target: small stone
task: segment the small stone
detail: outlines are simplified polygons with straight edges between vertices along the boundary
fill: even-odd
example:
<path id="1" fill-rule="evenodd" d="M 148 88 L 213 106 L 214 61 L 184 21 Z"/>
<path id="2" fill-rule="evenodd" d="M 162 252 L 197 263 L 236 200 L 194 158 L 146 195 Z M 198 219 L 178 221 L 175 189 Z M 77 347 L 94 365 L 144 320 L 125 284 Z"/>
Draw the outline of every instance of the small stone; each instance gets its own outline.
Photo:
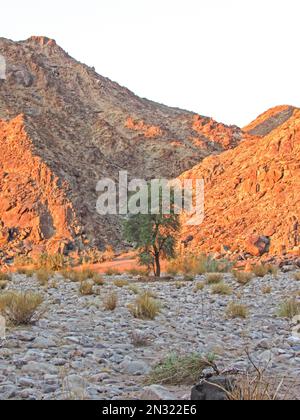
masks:
<path id="1" fill-rule="evenodd" d="M 176 396 L 173 394 L 167 389 L 159 385 L 152 385 L 144 388 L 140 398 L 142 400 L 159 400 L 172 401 L 176 400 Z"/>

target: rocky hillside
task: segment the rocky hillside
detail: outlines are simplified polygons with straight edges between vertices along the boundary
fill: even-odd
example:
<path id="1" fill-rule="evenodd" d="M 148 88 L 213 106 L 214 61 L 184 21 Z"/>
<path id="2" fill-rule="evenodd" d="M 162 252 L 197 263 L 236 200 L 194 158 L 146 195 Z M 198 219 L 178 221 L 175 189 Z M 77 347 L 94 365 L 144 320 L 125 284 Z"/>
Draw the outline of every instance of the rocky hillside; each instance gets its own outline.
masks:
<path id="1" fill-rule="evenodd" d="M 298 156 L 300 152 L 300 110 L 292 107 L 279 107 L 271 110 L 261 116 L 244 130 L 255 137 L 246 140 L 233 149 L 216 156 L 209 157 L 197 166 L 184 174 L 182 178 L 205 178 L 205 220 L 201 226 L 185 229 L 184 236 L 192 236 L 193 240 L 189 245 L 194 249 L 205 251 L 215 251 L 223 253 L 231 252 L 259 256 L 268 251 L 273 255 L 288 253 L 300 255 L 300 197 L 298 192 L 300 183 L 300 165 Z"/>
<path id="2" fill-rule="evenodd" d="M 97 196 L 95 188 L 98 179 L 108 176 L 117 180 L 119 170 L 128 170 L 131 177 L 174 177 L 191 168 L 208 155 L 220 153 L 237 145 L 244 139 L 252 136 L 235 126 L 226 126 L 211 119 L 178 109 L 170 108 L 138 97 L 128 90 L 97 74 L 94 69 L 80 63 L 72 58 L 52 40 L 45 37 L 33 37 L 25 41 L 15 42 L 0 37 L 0 54 L 6 58 L 6 80 L 0 80 L 0 111 L 2 148 L 10 147 L 14 150 L 26 137 L 29 150 L 20 148 L 14 158 L 14 162 L 6 161 L 11 150 L 4 150 L 0 157 L 1 185 L 6 187 L 0 193 L 10 205 L 1 204 L 0 215 L 4 238 L 8 229 L 18 231 L 17 236 L 21 240 L 24 231 L 33 233 L 26 235 L 28 249 L 38 246 L 49 249 L 49 243 L 59 238 L 65 242 L 78 241 L 101 247 L 108 242 L 118 243 L 120 238 L 117 219 L 111 217 L 105 218 L 98 216 L 95 211 Z M 52 185 L 45 182 L 37 182 L 36 174 L 32 174 L 33 161 L 44 166 L 55 183 L 56 195 L 62 197 L 57 204 L 58 211 L 50 206 Z M 63 226 L 58 226 L 54 220 L 58 214 L 67 214 L 72 207 L 78 228 L 75 232 L 72 226 L 73 213 L 70 221 L 63 215 L 61 222 Z M 49 228 L 45 234 L 41 220 L 49 220 Z M 15 197 L 21 188 L 22 199 Z M 12 139 L 12 144 L 8 141 L 7 130 Z M 16 177 L 17 168 L 24 168 Z M 21 213 L 27 208 L 26 218 Z M 25 243 L 18 243 L 20 250 Z M 2 247 L 7 241 L 3 238 Z"/>

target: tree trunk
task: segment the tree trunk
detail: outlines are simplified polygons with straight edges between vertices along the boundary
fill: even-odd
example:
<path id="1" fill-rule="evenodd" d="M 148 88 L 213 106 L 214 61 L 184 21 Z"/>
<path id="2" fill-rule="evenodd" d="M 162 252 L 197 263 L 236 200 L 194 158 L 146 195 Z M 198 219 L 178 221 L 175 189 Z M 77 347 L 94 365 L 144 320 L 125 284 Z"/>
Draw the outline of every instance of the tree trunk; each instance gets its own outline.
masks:
<path id="1" fill-rule="evenodd" d="M 161 275 L 160 257 L 160 255 L 158 252 L 155 256 L 155 275 L 156 277 L 160 277 Z"/>

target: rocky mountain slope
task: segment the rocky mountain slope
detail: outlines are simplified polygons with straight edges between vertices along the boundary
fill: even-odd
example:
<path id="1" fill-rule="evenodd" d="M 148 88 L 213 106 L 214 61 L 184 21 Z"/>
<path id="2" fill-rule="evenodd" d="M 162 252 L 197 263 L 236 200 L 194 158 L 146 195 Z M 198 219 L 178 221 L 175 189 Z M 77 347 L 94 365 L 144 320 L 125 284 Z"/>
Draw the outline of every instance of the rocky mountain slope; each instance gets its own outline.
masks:
<path id="1" fill-rule="evenodd" d="M 39 246 L 52 251 L 52 242 L 59 238 L 63 241 L 87 243 L 100 247 L 109 242 L 118 243 L 120 239 L 118 221 L 115 217 L 101 218 L 95 211 L 97 197 L 96 184 L 103 176 L 117 179 L 119 170 L 128 170 L 131 177 L 151 178 L 156 177 L 174 177 L 192 167 L 208 155 L 220 153 L 235 146 L 242 140 L 251 136 L 237 127 L 220 124 L 211 119 L 178 109 L 170 108 L 136 96 L 128 90 L 97 74 L 95 70 L 74 60 L 52 40 L 45 37 L 33 37 L 25 41 L 15 42 L 0 37 L 0 54 L 6 59 L 6 80 L 0 80 L 0 112 L 2 148 L 7 148 L 7 130 L 15 147 L 26 137 L 30 148 L 22 153 L 18 151 L 14 163 L 7 161 L 6 151 L 0 155 L 0 167 L 6 178 L 0 180 L 7 186 L 1 193 L 10 206 L 1 205 L 0 214 L 4 238 L 8 229 L 18 230 L 17 237 L 22 239 L 24 229 L 29 232 L 26 237 L 29 249 Z M 31 169 L 32 161 L 40 161 L 55 182 L 56 194 L 63 198 L 50 211 L 47 201 L 50 185 L 38 182 Z M 62 214 L 66 214 L 70 207 L 76 216 L 78 228 L 74 230 L 66 218 L 62 218 L 63 228 L 51 221 L 48 232 L 44 233 L 43 220 L 57 219 Z M 22 206 L 17 204 L 15 195 L 22 184 Z M 18 178 L 14 177 L 17 168 L 25 167 L 25 172 L 18 171 Z M 22 217 L 22 210 L 28 206 L 27 218 Z M 18 243 L 20 250 L 24 244 Z"/>
<path id="2" fill-rule="evenodd" d="M 189 246 L 200 251 L 212 251 L 223 252 L 229 250 L 258 256 L 267 251 L 273 255 L 287 253 L 300 254 L 300 197 L 299 193 L 300 179 L 300 165 L 298 156 L 300 152 L 300 110 L 292 107 L 280 107 L 270 110 L 244 129 L 254 137 L 241 143 L 234 149 L 223 153 L 218 156 L 211 156 L 191 170 L 183 174 L 182 178 L 205 178 L 205 222 L 200 226 L 185 229 L 184 236 L 190 235 L 194 238 Z"/>
<path id="3" fill-rule="evenodd" d="M 210 118 L 141 99 L 125 88 L 97 74 L 94 69 L 78 62 L 72 58 L 52 40 L 45 37 L 32 37 L 25 41 L 15 42 L 0 37 L 0 54 L 6 59 L 6 80 L 0 80 L 0 142 L 1 146 L 0 167 L 0 236 L 2 260 L 21 253 L 64 252 L 89 246 L 103 248 L 108 242 L 116 246 L 121 243 L 119 220 L 117 216 L 99 216 L 96 211 L 96 184 L 103 176 L 117 180 L 119 170 L 127 170 L 130 177 L 149 179 L 156 177 L 174 178 L 185 172 L 184 177 L 204 176 L 206 183 L 206 217 L 203 226 L 183 232 L 194 237 L 193 247 L 200 250 L 214 250 L 226 245 L 244 251 L 249 240 L 256 243 L 258 234 L 272 238 L 271 252 L 280 252 L 284 249 L 292 250 L 298 247 L 298 200 L 297 192 L 299 168 L 296 157 L 299 145 L 298 125 L 299 110 L 286 106 L 278 107 L 266 112 L 244 129 L 219 123 Z"/>

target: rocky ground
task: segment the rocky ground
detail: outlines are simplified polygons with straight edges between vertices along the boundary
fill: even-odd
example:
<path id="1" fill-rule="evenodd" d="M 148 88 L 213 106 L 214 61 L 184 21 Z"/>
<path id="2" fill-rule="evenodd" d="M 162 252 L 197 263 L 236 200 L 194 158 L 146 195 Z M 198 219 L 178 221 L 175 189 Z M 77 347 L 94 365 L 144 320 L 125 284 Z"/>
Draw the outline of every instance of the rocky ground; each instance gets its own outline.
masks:
<path id="1" fill-rule="evenodd" d="M 133 318 L 127 307 L 136 297 L 128 287 L 119 288 L 113 284 L 115 278 L 107 277 L 105 286 L 96 286 L 94 296 L 81 296 L 78 291 L 78 284 L 66 280 L 57 274 L 47 288 L 40 286 L 36 279 L 15 274 L 9 285 L 9 289 L 41 291 L 45 299 L 43 316 L 33 325 L 8 329 L 6 340 L 0 340 L 0 399 L 67 399 L 71 398 L 94 399 L 138 399 L 145 396 L 143 381 L 150 369 L 165 356 L 175 352 L 185 353 L 196 352 L 216 355 L 216 361 L 221 369 L 234 367 L 245 371 L 249 366 L 249 361 L 244 351 L 248 349 L 254 361 L 261 366 L 268 366 L 269 373 L 294 385 L 289 390 L 288 398 L 300 398 L 300 340 L 293 336 L 291 321 L 276 317 L 278 307 L 283 300 L 299 290 L 300 284 L 294 278 L 294 273 L 280 273 L 277 279 L 267 275 L 264 279 L 255 278 L 246 286 L 240 286 L 229 273 L 224 278 L 233 288 L 233 294 L 229 296 L 212 295 L 210 286 L 205 286 L 204 290 L 195 292 L 195 282 L 163 282 L 147 284 L 141 283 L 136 285 L 141 289 L 151 289 L 164 306 L 161 313 L 153 322 Z M 225 313 L 228 302 L 240 300 L 251 310 L 247 319 L 226 320 Z M 113 312 L 106 312 L 103 307 L 103 299 L 112 291 L 117 291 L 119 298 L 118 308 Z M 169 391 L 174 398 L 189 399 L 190 387 L 165 388 L 165 395 Z M 147 336 L 149 341 L 147 347 L 136 347 L 133 343 L 132 336 L 137 334 Z M 261 289 L 266 286 L 272 286 L 272 293 L 264 294 Z M 195 281 L 205 280 L 199 276 Z"/>

